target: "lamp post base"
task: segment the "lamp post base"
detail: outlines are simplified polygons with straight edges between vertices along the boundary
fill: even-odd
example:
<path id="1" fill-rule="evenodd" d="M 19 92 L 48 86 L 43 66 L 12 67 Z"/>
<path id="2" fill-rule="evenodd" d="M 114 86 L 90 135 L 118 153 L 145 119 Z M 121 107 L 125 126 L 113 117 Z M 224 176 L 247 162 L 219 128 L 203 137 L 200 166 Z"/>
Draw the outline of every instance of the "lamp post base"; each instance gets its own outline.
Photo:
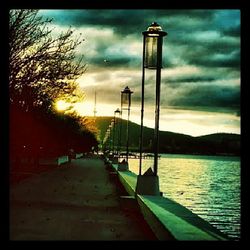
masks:
<path id="1" fill-rule="evenodd" d="M 120 162 L 118 164 L 118 169 L 116 170 L 121 171 L 128 171 L 129 169 L 128 162 L 124 161 Z"/>
<path id="2" fill-rule="evenodd" d="M 118 164 L 119 163 L 118 158 L 117 156 L 114 156 L 112 160 L 113 165 L 114 164 Z"/>
<path id="3" fill-rule="evenodd" d="M 153 195 L 160 196 L 161 194 L 160 190 L 159 189 L 159 177 L 154 175 L 138 175 L 137 179 L 136 192 L 137 194 L 144 195 Z"/>

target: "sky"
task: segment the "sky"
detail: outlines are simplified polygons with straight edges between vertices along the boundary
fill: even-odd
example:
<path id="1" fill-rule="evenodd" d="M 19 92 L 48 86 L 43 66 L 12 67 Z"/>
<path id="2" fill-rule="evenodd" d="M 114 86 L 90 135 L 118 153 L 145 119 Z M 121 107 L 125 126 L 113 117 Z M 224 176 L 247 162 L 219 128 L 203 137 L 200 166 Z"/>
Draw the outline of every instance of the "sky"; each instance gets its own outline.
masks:
<path id="1" fill-rule="evenodd" d="M 142 69 L 142 60 L 143 38 L 142 34 L 152 22 L 156 22 L 168 33 L 163 42 L 163 66 L 161 73 L 160 130 L 180 133 L 195 136 L 224 132 L 240 134 L 241 130 L 240 125 L 241 121 L 240 117 L 241 75 L 240 68 L 241 42 L 240 33 L 241 29 L 240 16 L 240 10 L 218 10 L 214 9 L 202 10 L 180 9 L 176 10 L 158 9 L 82 9 L 50 10 L 46 9 L 38 12 L 45 17 L 54 18 L 51 24 L 54 33 L 59 33 L 71 27 L 75 32 L 83 37 L 84 41 L 76 50 L 77 57 L 84 54 L 84 61 L 87 65 L 87 70 L 77 81 L 80 87 L 85 93 L 84 102 L 76 104 L 75 108 L 82 115 L 93 115 L 95 95 L 96 91 L 96 116 L 114 116 L 114 111 L 120 107 L 121 91 L 127 86 L 133 91 L 132 98 L 130 120 L 140 124 Z M 155 90 L 155 70 L 146 69 L 145 76 L 145 99 L 144 122 L 145 126 L 154 128 Z M 122 118 L 127 119 L 127 115 L 124 110 Z"/>

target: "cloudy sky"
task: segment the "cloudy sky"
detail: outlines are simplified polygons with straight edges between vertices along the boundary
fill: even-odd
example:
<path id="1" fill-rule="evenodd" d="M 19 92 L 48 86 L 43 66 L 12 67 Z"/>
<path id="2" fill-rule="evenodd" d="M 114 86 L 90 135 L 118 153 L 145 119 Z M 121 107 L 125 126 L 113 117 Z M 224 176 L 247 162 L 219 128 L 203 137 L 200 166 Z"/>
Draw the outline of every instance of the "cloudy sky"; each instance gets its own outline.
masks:
<path id="1" fill-rule="evenodd" d="M 76 107 L 82 115 L 93 115 L 94 105 L 94 93 L 97 92 L 97 116 L 113 116 L 116 109 L 120 107 L 120 93 L 127 85 L 133 91 L 131 111 L 131 120 L 139 124 L 140 120 L 141 81 L 142 75 L 142 32 L 153 22 L 157 22 L 168 35 L 164 37 L 163 52 L 163 65 L 161 83 L 161 97 L 160 130 L 177 132 L 195 136 L 221 132 L 235 133 L 240 134 L 240 87 L 241 83 L 240 74 L 240 10 L 185 10 L 115 9 L 82 9 L 72 10 L 40 10 L 40 14 L 46 17 L 53 17 L 54 32 L 60 32 L 71 27 L 84 38 L 84 42 L 80 45 L 77 51 L 78 55 L 84 55 L 84 60 L 87 65 L 87 71 L 78 81 L 79 85 L 86 94 L 85 102 Z M 146 70 L 145 91 L 145 115 L 144 124 L 149 127 L 154 127 L 155 77 L 155 70 Z M 126 118 L 125 113 L 122 118 Z"/>

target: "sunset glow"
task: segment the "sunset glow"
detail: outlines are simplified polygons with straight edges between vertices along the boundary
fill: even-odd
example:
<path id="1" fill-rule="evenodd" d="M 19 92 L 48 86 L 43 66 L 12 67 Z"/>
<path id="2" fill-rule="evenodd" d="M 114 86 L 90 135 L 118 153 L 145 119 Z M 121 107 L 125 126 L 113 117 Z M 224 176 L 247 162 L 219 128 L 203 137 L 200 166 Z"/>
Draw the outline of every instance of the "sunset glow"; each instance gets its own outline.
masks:
<path id="1" fill-rule="evenodd" d="M 56 109 L 59 111 L 64 111 L 70 107 L 71 105 L 71 104 L 66 102 L 63 100 L 59 100 L 58 102 L 57 100 L 55 107 L 56 105 Z"/>
<path id="2" fill-rule="evenodd" d="M 130 121 L 140 124 L 142 66 L 142 33 L 153 21 L 157 21 L 168 34 L 163 43 L 163 67 L 161 73 L 161 91 L 160 130 L 169 131 L 193 135 L 200 135 L 223 132 L 240 134 L 240 88 L 241 84 L 240 69 L 240 10 L 234 10 L 136 10 L 87 10 L 39 10 L 40 14 L 46 17 L 53 18 L 51 25 L 55 34 L 65 31 L 71 26 L 79 34 L 83 37 L 84 41 L 79 47 L 76 52 L 79 57 L 84 55 L 84 61 L 87 65 L 87 70 L 77 81 L 79 88 L 86 95 L 83 101 L 71 106 L 77 113 L 83 116 L 94 116 L 95 92 L 96 94 L 96 116 L 113 116 L 116 109 L 120 107 L 121 90 L 126 86 L 133 90 Z M 146 70 L 145 81 L 145 111 L 144 122 L 145 126 L 154 128 L 155 83 L 155 70 Z M 62 110 L 68 107 L 66 103 L 60 102 L 57 109 Z M 125 113 L 122 119 L 126 119 Z"/>

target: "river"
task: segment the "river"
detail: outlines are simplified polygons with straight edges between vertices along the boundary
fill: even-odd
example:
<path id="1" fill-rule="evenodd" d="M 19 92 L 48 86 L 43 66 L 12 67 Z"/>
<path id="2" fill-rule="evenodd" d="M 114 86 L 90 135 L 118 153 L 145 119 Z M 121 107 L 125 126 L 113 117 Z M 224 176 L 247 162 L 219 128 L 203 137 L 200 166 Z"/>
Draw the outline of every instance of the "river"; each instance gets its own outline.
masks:
<path id="1" fill-rule="evenodd" d="M 233 240 L 240 240 L 240 235 L 241 204 L 240 195 L 241 186 L 240 179 L 240 157 L 216 156 L 182 155 L 172 154 L 162 154 L 158 162 L 158 172 L 160 188 L 164 196 L 176 201 L 189 209 L 229 236 Z M 139 159 L 129 159 L 129 169 L 138 175 L 139 172 Z M 153 159 L 143 159 L 142 175 L 148 168 L 153 166 Z"/>

